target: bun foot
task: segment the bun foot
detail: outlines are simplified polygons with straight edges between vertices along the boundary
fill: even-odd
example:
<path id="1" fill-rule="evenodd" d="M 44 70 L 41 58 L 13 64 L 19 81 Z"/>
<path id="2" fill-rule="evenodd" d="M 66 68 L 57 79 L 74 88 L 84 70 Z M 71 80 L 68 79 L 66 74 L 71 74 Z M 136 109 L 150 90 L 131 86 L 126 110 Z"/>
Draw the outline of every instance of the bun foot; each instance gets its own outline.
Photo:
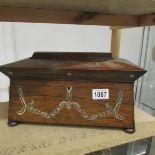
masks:
<path id="1" fill-rule="evenodd" d="M 18 123 L 18 122 L 10 120 L 8 120 L 8 126 L 13 127 L 19 124 Z"/>
<path id="2" fill-rule="evenodd" d="M 125 131 L 125 132 L 129 134 L 131 134 L 135 133 L 135 128 L 127 128 L 123 130 Z"/>

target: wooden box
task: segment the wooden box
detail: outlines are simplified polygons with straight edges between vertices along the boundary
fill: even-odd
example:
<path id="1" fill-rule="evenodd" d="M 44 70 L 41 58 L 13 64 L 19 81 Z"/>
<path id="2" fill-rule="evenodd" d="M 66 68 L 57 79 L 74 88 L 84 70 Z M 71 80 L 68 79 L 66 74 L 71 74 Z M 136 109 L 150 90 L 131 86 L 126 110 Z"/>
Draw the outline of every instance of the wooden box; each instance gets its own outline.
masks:
<path id="1" fill-rule="evenodd" d="M 124 129 L 126 132 L 131 133 L 135 132 L 134 115 L 134 94 L 133 90 L 134 86 L 134 81 L 144 74 L 146 71 L 131 63 L 125 60 L 119 59 L 112 59 L 111 54 L 107 53 L 55 53 L 35 52 L 32 57 L 13 63 L 1 66 L 0 71 L 2 72 L 10 78 L 10 99 L 9 104 L 8 125 L 13 126 L 21 122 L 43 123 L 56 124 L 81 125 L 90 126 L 116 127 Z"/>

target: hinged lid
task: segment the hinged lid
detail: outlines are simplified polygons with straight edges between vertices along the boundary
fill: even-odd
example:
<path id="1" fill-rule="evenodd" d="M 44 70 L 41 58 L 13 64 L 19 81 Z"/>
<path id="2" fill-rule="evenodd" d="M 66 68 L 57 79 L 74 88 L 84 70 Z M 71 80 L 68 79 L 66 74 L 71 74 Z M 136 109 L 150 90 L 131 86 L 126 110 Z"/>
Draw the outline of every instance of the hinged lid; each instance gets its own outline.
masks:
<path id="1" fill-rule="evenodd" d="M 45 79 L 52 80 L 83 81 L 95 81 L 116 82 L 133 82 L 145 73 L 146 71 L 133 64 L 126 60 L 120 59 L 112 59 L 111 54 L 109 53 L 86 53 L 80 52 L 82 53 L 62 52 L 35 52 L 32 57 L 19 61 L 12 63 L 6 65 L 0 66 L 0 71 L 2 72 L 12 79 L 30 79 L 43 80 Z"/>

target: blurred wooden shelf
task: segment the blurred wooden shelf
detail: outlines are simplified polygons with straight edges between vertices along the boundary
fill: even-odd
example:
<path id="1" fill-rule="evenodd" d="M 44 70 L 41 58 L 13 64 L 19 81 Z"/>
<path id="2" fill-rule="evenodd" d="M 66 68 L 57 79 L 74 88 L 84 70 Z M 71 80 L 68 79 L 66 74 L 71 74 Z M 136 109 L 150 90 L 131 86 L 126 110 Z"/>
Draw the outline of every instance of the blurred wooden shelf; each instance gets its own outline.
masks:
<path id="1" fill-rule="evenodd" d="M 88 127 L 84 127 L 62 126 L 52 125 L 30 124 L 21 124 L 15 127 L 7 127 L 7 119 L 8 103 L 0 103 L 0 145 L 0 154 L 9 154 L 13 155 L 20 154 L 24 155 L 31 154 L 35 155 L 42 154 L 50 155 L 53 154 L 58 154 L 69 155 L 79 155 L 104 149 L 135 141 L 149 137 L 155 136 L 155 118 L 135 107 L 136 132 L 133 134 L 128 134 L 121 130 Z"/>
<path id="2" fill-rule="evenodd" d="M 73 24 L 96 25 L 120 26 L 138 26 L 151 25 L 155 25 L 155 0 L 132 0 L 128 1 L 124 0 L 66 0 L 38 0 L 23 0 L 21 1 L 17 0 L 11 1 L 13 0 L 0 0 L 0 21 L 21 22 L 26 22 L 49 23 Z"/>

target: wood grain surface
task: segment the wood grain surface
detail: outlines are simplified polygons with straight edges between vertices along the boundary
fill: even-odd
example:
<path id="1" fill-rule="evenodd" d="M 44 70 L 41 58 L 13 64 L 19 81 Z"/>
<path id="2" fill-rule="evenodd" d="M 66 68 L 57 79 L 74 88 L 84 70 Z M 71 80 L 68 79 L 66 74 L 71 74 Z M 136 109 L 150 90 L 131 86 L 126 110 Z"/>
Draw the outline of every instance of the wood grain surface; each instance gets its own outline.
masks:
<path id="1" fill-rule="evenodd" d="M 134 121 L 134 100 L 133 85 L 134 81 L 144 74 L 146 71 L 133 64 L 126 60 L 120 59 L 112 59 L 111 54 L 105 53 L 78 53 L 68 52 L 54 53 L 50 52 L 46 53 L 40 52 L 36 52 L 32 57 L 19 61 L 1 66 L 0 67 L 0 71 L 5 74 L 10 78 L 10 98 L 8 122 L 9 126 L 14 126 L 19 122 L 47 123 L 50 124 L 59 124 L 93 126 L 116 127 L 125 129 L 129 133 L 133 133 L 135 128 Z M 109 89 L 109 98 L 96 100 L 92 96 L 92 89 Z"/>
<path id="2" fill-rule="evenodd" d="M 12 79 L 30 79 L 49 80 L 62 81 L 60 80 L 69 81 L 93 81 L 116 82 L 133 82 L 143 75 L 146 71 L 130 62 L 126 60 L 120 59 L 112 59 L 111 54 L 109 53 L 91 53 L 79 52 L 75 53 L 71 52 L 62 52 L 58 53 L 54 52 L 37 52 L 30 58 L 29 58 L 8 64 L 0 66 L 0 71 L 1 71 Z"/>
<path id="3" fill-rule="evenodd" d="M 117 26 L 139 26 L 139 18 L 138 16 L 114 14 L 100 13 L 95 13 L 79 11 L 58 10 L 47 9 L 41 8 L 36 8 L 16 7 L 1 7 L 0 5 L 0 21 L 17 22 L 22 22 L 41 23 L 49 23 L 68 24 L 88 25 L 98 25 Z"/>
<path id="4" fill-rule="evenodd" d="M 71 82 L 59 81 L 60 82 L 54 81 L 20 80 L 12 80 L 11 83 L 10 95 L 9 114 L 9 120 L 20 122 L 28 122 L 58 124 L 82 125 L 99 126 L 115 127 L 124 128 L 134 128 L 134 109 L 133 88 L 133 83 L 115 83 L 93 82 L 77 82 L 69 81 Z M 26 110 L 23 115 L 18 115 L 17 113 L 22 107 L 22 106 L 18 92 L 18 88 L 22 88 L 26 103 L 29 103 L 32 99 L 36 103 L 34 104 L 35 108 L 48 112 L 57 107 L 61 101 L 66 100 L 66 86 L 72 86 L 72 101 L 77 102 L 83 110 L 90 114 L 93 114 L 106 111 L 105 104 L 108 103 L 115 107 L 118 96 L 118 92 L 121 90 L 123 91 L 122 102 L 118 111 L 119 115 L 123 116 L 125 120 L 117 120 L 114 115 L 113 117 L 110 116 L 106 118 L 99 118 L 95 120 L 87 120 L 82 117 L 73 105 L 70 109 L 65 108 L 61 111 L 53 118 L 48 119 L 36 114 Z M 110 98 L 107 100 L 92 100 L 92 89 L 109 89 L 110 94 Z"/>
<path id="5" fill-rule="evenodd" d="M 151 25 L 155 25 L 154 17 L 155 9 L 155 2 L 152 0 L 132 0 L 128 1 L 124 0 L 92 0 L 94 1 L 86 0 L 83 3 L 83 0 L 68 0 L 66 4 L 66 0 L 62 0 L 58 1 L 54 0 L 39 0 L 41 1 L 33 0 L 30 1 L 26 0 L 21 1 L 17 0 L 12 1 L 10 0 L 0 0 L 0 21 L 19 22 L 25 22 L 48 23 L 71 24 L 92 25 L 96 25 L 119 26 L 138 26 Z"/>

